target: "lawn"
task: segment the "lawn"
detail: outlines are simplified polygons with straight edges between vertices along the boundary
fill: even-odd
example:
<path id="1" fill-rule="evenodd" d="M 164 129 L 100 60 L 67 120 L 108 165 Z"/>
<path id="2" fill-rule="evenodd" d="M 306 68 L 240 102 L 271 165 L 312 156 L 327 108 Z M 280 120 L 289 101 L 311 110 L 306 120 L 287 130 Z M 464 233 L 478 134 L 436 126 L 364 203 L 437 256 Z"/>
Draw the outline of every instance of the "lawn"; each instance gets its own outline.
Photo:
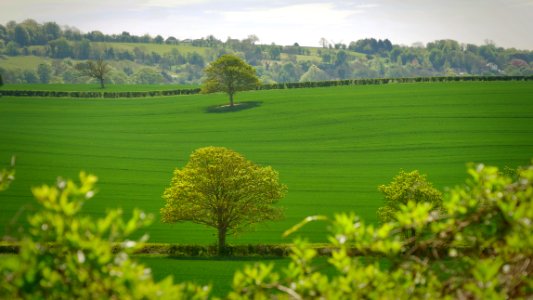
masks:
<path id="1" fill-rule="evenodd" d="M 528 163 L 533 156 L 533 84 L 529 82 L 441 83 L 401 84 L 305 89 L 258 91 L 237 94 L 236 101 L 255 101 L 262 104 L 239 112 L 209 113 L 206 108 L 227 102 L 227 97 L 221 94 L 114 100 L 0 97 L 0 162 L 8 163 L 12 154 L 17 156 L 17 179 L 9 190 L 0 194 L 0 223 L 7 234 L 14 234 L 18 225 L 24 221 L 19 211 L 30 211 L 35 207 L 29 188 L 44 183 L 52 184 L 57 176 L 74 178 L 81 169 L 99 175 L 98 195 L 84 207 L 86 213 L 102 216 L 107 208 L 122 207 L 126 213 L 137 207 L 154 214 L 157 220 L 148 229 L 152 242 L 195 243 L 209 244 L 215 241 L 214 230 L 187 223 L 170 225 L 160 223 L 158 213 L 163 201 L 160 196 L 170 180 L 174 168 L 183 166 L 194 149 L 209 145 L 224 146 L 234 149 L 258 164 L 270 165 L 280 173 L 281 181 L 288 186 L 288 196 L 280 202 L 285 209 L 286 219 L 260 227 L 235 239 L 230 239 L 231 243 L 271 243 L 290 242 L 280 236 L 282 232 L 306 216 L 318 214 L 332 215 L 338 212 L 355 212 L 370 222 L 376 222 L 376 211 L 383 201 L 376 186 L 389 182 L 400 169 L 409 170 L 420 169 L 440 190 L 465 181 L 465 164 L 472 161 L 514 167 Z M 302 233 L 313 241 L 325 241 L 326 226 L 323 222 L 305 227 Z"/>

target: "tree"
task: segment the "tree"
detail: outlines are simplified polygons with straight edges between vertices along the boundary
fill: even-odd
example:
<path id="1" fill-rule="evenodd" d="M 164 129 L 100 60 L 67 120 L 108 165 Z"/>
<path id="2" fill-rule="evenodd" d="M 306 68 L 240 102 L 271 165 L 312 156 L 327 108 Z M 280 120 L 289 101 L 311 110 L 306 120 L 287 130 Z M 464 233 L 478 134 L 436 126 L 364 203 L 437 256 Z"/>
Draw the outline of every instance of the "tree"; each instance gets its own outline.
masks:
<path id="1" fill-rule="evenodd" d="M 164 83 L 165 79 L 161 74 L 161 73 L 153 69 L 146 67 L 144 67 L 136 72 L 131 78 L 132 82 L 138 84 L 159 84 Z"/>
<path id="2" fill-rule="evenodd" d="M 282 217 L 282 209 L 274 206 L 285 194 L 286 186 L 280 183 L 278 179 L 278 173 L 270 167 L 263 167 L 256 165 L 238 153 L 224 147 L 207 147 L 198 149 L 191 154 L 189 161 L 183 169 L 175 169 L 173 175 L 170 186 L 165 189 L 163 196 L 166 205 L 161 209 L 162 220 L 166 223 L 172 223 L 188 221 L 216 228 L 218 235 L 218 254 L 224 254 L 226 242 L 226 235 L 239 233 L 251 225 L 259 222 L 277 220 Z"/>
<path id="3" fill-rule="evenodd" d="M 77 59 L 88 59 L 90 55 L 91 49 L 91 44 L 89 40 L 84 38 L 81 41 L 75 44 L 75 47 Z"/>
<path id="4" fill-rule="evenodd" d="M 154 42 L 158 44 L 162 44 L 164 42 L 164 38 L 160 35 L 158 35 L 154 38 Z"/>
<path id="5" fill-rule="evenodd" d="M 53 22 L 47 22 L 43 24 L 42 28 L 44 35 L 45 33 L 46 39 L 47 41 L 58 39 L 61 35 L 61 29 L 57 23 Z"/>
<path id="6" fill-rule="evenodd" d="M 259 37 L 257 35 L 253 34 L 252 35 L 248 35 L 247 39 L 244 40 L 246 41 L 253 45 L 259 41 Z"/>
<path id="7" fill-rule="evenodd" d="M 15 42 L 16 42 L 23 47 L 26 46 L 28 46 L 30 43 L 30 36 L 26 28 L 20 24 L 16 26 L 14 32 L 14 38 Z"/>
<path id="8" fill-rule="evenodd" d="M 442 200 L 442 195 L 438 190 L 434 188 L 425 175 L 421 175 L 417 170 L 410 172 L 406 172 L 402 170 L 393 180 L 389 185 L 382 185 L 378 188 L 385 198 L 385 206 L 379 208 L 377 214 L 381 224 L 397 220 L 396 215 L 399 212 L 402 205 L 407 205 L 408 202 L 421 203 L 423 202 L 428 203 L 435 209 L 441 208 Z M 406 232 L 406 236 L 413 236 L 414 232 Z"/>
<path id="9" fill-rule="evenodd" d="M 324 48 L 328 48 L 329 44 L 328 40 L 326 38 L 322 37 L 321 39 L 320 37 L 319 44 Z"/>
<path id="10" fill-rule="evenodd" d="M 109 65 L 101 59 L 96 60 L 98 61 L 93 61 L 89 60 L 84 64 L 80 64 L 76 65 L 76 69 L 80 72 L 82 76 L 90 77 L 99 80 L 101 88 L 104 89 L 104 81 L 108 74 L 110 73 L 111 69 Z"/>
<path id="11" fill-rule="evenodd" d="M 19 47 L 16 42 L 13 41 L 9 41 L 6 46 L 5 51 L 6 54 L 11 56 L 15 56 L 19 54 Z"/>
<path id="12" fill-rule="evenodd" d="M 52 74 L 52 68 L 49 64 L 45 63 L 41 63 L 43 64 L 39 64 L 37 68 L 37 72 L 41 83 L 48 84 L 50 81 Z"/>
<path id="13" fill-rule="evenodd" d="M 24 79 L 26 83 L 32 84 L 39 83 L 39 77 L 35 71 L 31 70 L 24 70 L 23 73 Z"/>
<path id="14" fill-rule="evenodd" d="M 68 57 L 72 55 L 72 48 L 70 44 L 67 40 L 67 39 L 62 37 L 58 39 L 50 41 L 49 44 L 51 52 L 51 56 L 55 58 L 64 58 Z"/>
<path id="15" fill-rule="evenodd" d="M 440 70 L 444 65 L 446 61 L 446 58 L 441 50 L 435 48 L 431 50 L 429 54 L 429 59 L 431 63 L 435 69 Z"/>
<path id="16" fill-rule="evenodd" d="M 307 82 L 324 81 L 328 80 L 328 76 L 327 73 L 322 70 L 315 65 L 311 65 L 306 73 L 303 74 L 300 78 L 300 82 Z"/>
<path id="17" fill-rule="evenodd" d="M 202 92 L 206 93 L 221 92 L 228 93 L 230 101 L 230 106 L 233 107 L 234 103 L 233 96 L 239 91 L 254 89 L 260 84 L 254 68 L 235 55 L 227 54 L 222 56 L 207 66 L 204 71 L 207 78 L 204 82 L 202 88 Z"/>
<path id="18" fill-rule="evenodd" d="M 14 155 L 11 159 L 11 163 L 10 167 L 0 170 L 0 191 L 3 191 L 9 188 L 10 183 L 15 179 L 15 167 L 14 169 L 15 163 L 15 157 Z M 1 74 L 0 76 L 0 87 L 1 85 Z"/>

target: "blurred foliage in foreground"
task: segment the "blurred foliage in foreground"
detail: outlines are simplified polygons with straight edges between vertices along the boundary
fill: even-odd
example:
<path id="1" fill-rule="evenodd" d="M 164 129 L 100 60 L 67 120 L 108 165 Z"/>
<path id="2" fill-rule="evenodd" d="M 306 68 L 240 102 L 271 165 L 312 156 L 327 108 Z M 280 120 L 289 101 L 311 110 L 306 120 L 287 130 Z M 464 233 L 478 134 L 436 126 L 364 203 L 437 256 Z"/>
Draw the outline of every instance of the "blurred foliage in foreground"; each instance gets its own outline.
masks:
<path id="1" fill-rule="evenodd" d="M 137 209 L 130 220 L 123 222 L 121 210 L 110 210 L 104 218 L 95 220 L 80 214 L 80 209 L 86 201 L 94 196 L 93 187 L 98 178 L 81 172 L 80 177 L 80 184 L 60 179 L 55 186 L 44 185 L 31 190 L 40 205 L 40 210 L 28 219 L 30 227 L 25 236 L 20 242 L 20 251 L 17 264 L 3 267 L 1 271 L 0 298 L 16 299 L 20 298 L 41 299 L 172 299 L 180 298 L 189 299 L 201 299 L 208 293 L 209 289 L 186 284 L 174 285 L 171 278 L 158 283 L 153 282 L 150 269 L 128 258 L 130 253 L 146 238 L 136 241 L 126 239 L 135 231 L 149 224 L 152 218 Z M 118 246 L 118 252 L 112 248 Z"/>
<path id="2" fill-rule="evenodd" d="M 436 211 L 431 203 L 410 201 L 401 205 L 393 220 L 377 227 L 365 223 L 354 215 L 340 214 L 330 221 L 330 242 L 333 250 L 328 261 L 336 271 L 326 276 L 313 261 L 317 254 L 306 241 L 297 240 L 292 250 L 291 263 L 282 273 L 275 272 L 272 265 L 257 264 L 235 274 L 232 292 L 227 297 L 231 299 L 487 299 L 528 298 L 533 297 L 533 237 L 532 230 L 533 210 L 533 166 L 523 167 L 513 174 L 505 175 L 494 167 L 471 165 L 468 170 L 470 176 L 465 185 L 453 189 L 443 198 L 442 209 Z M 156 284 L 145 267 L 129 259 L 128 254 L 138 243 L 126 239 L 132 232 L 146 224 L 149 218 L 139 211 L 134 212 L 132 219 L 126 222 L 122 221 L 120 210 L 110 211 L 105 219 L 95 220 L 78 214 L 83 202 L 93 196 L 93 185 L 97 178 L 81 173 L 79 186 L 70 181 L 59 180 L 57 186 L 36 188 L 32 191 L 43 208 L 29 219 L 31 227 L 22 242 L 17 266 L 3 267 L 0 296 L 14 298 L 111 298 L 130 299 L 145 298 L 200 299 L 209 297 L 209 288 L 186 284 L 174 285 L 170 278 Z M 308 218 L 287 232 L 291 233 L 308 222 L 328 218 L 317 216 Z M 120 251 L 114 255 L 112 248 L 113 243 L 119 243 Z"/>
<path id="3" fill-rule="evenodd" d="M 15 178 L 15 168 L 14 170 L 15 162 L 15 156 L 13 156 L 11 160 L 11 165 L 9 168 L 5 168 L 1 170 L 0 171 L 0 191 L 3 191 L 7 189 L 11 183 Z"/>
<path id="4" fill-rule="evenodd" d="M 283 276 L 273 272 L 271 268 L 263 265 L 247 268 L 235 275 L 233 299 L 272 297 L 278 293 L 282 297 L 298 299 L 320 298 L 326 299 L 489 299 L 526 298 L 533 296 L 533 236 L 532 231 L 533 209 L 533 166 L 519 169 L 513 178 L 501 174 L 497 168 L 480 165 L 468 168 L 470 176 L 465 185 L 452 189 L 442 204 L 445 212 L 433 209 L 432 203 L 411 201 L 401 206 L 393 221 L 377 227 L 366 224 L 355 215 L 338 214 L 331 222 L 329 241 L 335 248 L 329 261 L 337 270 L 336 275 L 328 277 L 311 267 L 316 253 L 304 242 L 297 242 L 292 255 L 292 261 Z M 404 238 L 406 230 L 415 234 Z"/>

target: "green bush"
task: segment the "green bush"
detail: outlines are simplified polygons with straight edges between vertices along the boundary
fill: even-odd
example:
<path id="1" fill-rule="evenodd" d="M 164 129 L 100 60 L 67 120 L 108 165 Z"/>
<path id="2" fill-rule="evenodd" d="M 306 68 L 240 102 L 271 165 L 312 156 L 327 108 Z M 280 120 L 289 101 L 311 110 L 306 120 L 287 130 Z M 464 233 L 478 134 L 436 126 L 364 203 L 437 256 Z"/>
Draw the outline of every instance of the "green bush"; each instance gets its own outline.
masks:
<path id="1" fill-rule="evenodd" d="M 436 212 L 430 203 L 409 201 L 406 205 L 401 205 L 394 222 L 386 223 L 378 227 L 367 224 L 355 215 L 339 214 L 331 222 L 329 240 L 333 249 L 328 264 L 337 271 L 332 277 L 320 272 L 322 266 L 315 266 L 314 261 L 317 251 L 304 241 L 297 241 L 291 253 L 291 264 L 280 273 L 275 272 L 272 265 L 262 264 L 248 267 L 235 274 L 234 291 L 229 295 L 230 299 L 460 299 L 504 299 L 513 298 L 530 299 L 533 295 L 533 221 L 533 165 L 519 170 L 515 180 L 500 173 L 497 168 L 479 165 L 470 167 L 468 171 L 471 177 L 465 185 L 452 189 L 443 203 L 446 213 Z M 309 217 L 304 221 L 288 232 L 292 232 L 310 221 L 326 217 Z M 407 239 L 400 233 L 413 230 L 414 236 Z"/>
<path id="2" fill-rule="evenodd" d="M 206 299 L 210 288 L 186 284 L 174 285 L 170 277 L 157 284 L 152 278 L 150 270 L 130 259 L 129 256 L 145 238 L 135 241 L 127 238 L 135 231 L 147 225 L 152 218 L 135 209 L 132 219 L 123 222 L 121 210 L 110 210 L 104 218 L 95 220 L 87 216 L 80 216 L 80 210 L 84 203 L 94 195 L 93 185 L 97 180 L 95 176 L 80 173 L 80 185 L 60 179 L 55 186 L 44 186 L 33 189 L 33 193 L 40 206 L 40 210 L 28 218 L 29 228 L 20 242 L 20 252 L 17 257 L 17 264 L 1 267 L 0 298 L 13 299 L 181 299 Z"/>

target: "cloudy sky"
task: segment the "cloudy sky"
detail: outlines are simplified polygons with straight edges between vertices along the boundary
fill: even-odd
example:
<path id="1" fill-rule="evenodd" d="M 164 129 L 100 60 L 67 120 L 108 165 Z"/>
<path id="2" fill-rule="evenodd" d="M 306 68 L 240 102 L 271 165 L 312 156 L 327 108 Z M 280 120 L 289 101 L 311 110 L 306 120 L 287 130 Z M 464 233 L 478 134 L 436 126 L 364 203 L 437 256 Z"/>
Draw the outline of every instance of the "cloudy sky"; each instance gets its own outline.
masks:
<path id="1" fill-rule="evenodd" d="M 450 38 L 465 43 L 483 44 L 487 40 L 492 40 L 499 46 L 533 50 L 533 0 L 334 0 L 326 1 L 304 0 L 273 0 L 267 1 L 239 0 L 72 0 L 1 0 L 0 23 L 4 24 L 11 20 L 20 21 L 31 18 L 39 22 L 54 21 L 61 25 L 72 25 L 84 32 L 98 30 L 108 34 L 126 31 L 138 35 L 149 34 L 153 35 L 174 36 L 179 39 L 204 37 L 211 34 L 224 41 L 228 37 L 242 39 L 253 33 L 260 38 L 260 43 L 285 45 L 297 42 L 301 45 L 318 46 L 320 38 L 324 37 L 329 41 L 347 43 L 366 37 L 387 38 L 396 44 L 410 45 L 416 42 L 426 43 L 433 40 Z"/>

